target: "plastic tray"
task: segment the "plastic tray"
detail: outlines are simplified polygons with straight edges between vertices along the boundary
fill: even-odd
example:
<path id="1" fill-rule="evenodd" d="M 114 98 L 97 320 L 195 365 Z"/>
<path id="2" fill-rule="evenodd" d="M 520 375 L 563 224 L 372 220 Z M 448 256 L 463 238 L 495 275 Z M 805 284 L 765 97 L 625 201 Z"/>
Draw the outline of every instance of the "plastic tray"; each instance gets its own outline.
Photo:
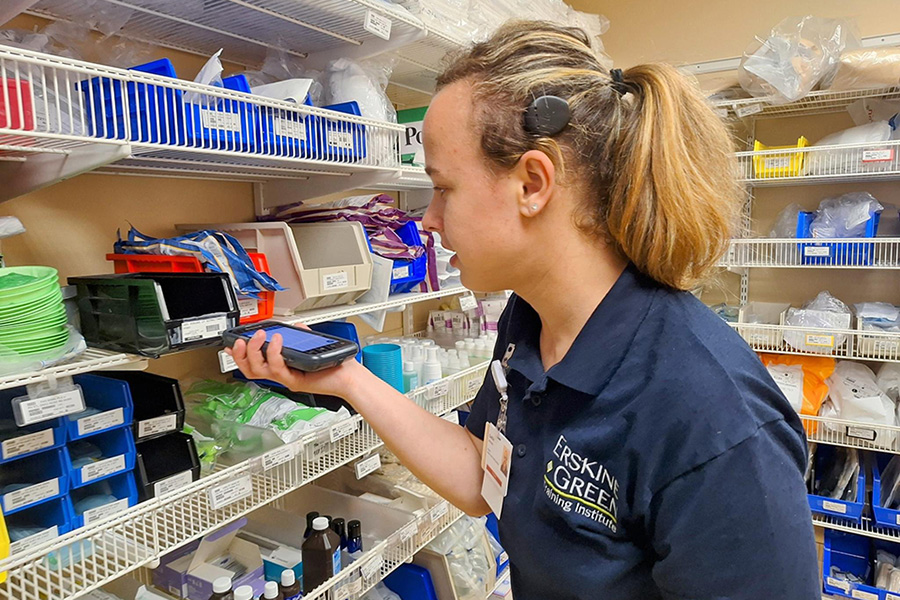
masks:
<path id="1" fill-rule="evenodd" d="M 0 491 L 10 484 L 28 484 L 27 488 L 2 494 L 2 511 L 4 515 L 10 515 L 45 502 L 59 498 L 69 491 L 69 459 L 65 448 L 50 450 L 0 466 Z"/>
<path id="2" fill-rule="evenodd" d="M 856 501 L 847 501 L 828 498 L 808 493 L 808 502 L 812 512 L 860 523 L 865 503 L 866 486 L 865 467 L 864 463 L 861 467 L 857 482 L 857 496 Z M 820 445 L 816 451 L 816 459 L 817 470 L 821 471 L 822 467 L 829 461 L 834 451 L 833 447 Z"/>
<path id="3" fill-rule="evenodd" d="M 142 371 L 104 371 L 102 376 L 120 380 L 129 386 L 134 407 L 133 431 L 135 440 L 139 441 L 178 431 L 183 428 L 185 416 L 184 402 L 178 380 Z"/>
<path id="4" fill-rule="evenodd" d="M 11 429 L 11 435 L 0 443 L 0 465 L 45 451 L 49 449 L 64 447 L 66 439 L 66 426 L 64 418 L 58 418 L 24 427 L 15 427 L 15 422 L 11 400 L 15 398 L 28 394 L 25 387 L 0 390 L 0 420 L 8 424 Z"/>
<path id="5" fill-rule="evenodd" d="M 824 531 L 824 544 L 822 560 L 824 589 L 827 593 L 838 596 L 866 600 L 876 598 L 880 600 L 897 600 L 900 595 L 874 587 L 874 557 L 878 549 L 883 549 L 895 555 L 900 554 L 900 545 L 880 540 L 872 540 L 868 538 L 837 531 L 828 530 Z M 853 583 L 831 577 L 832 565 L 843 572 L 853 573 L 863 579 L 866 583 Z"/>
<path id="6" fill-rule="evenodd" d="M 427 274 L 427 254 L 423 253 L 419 258 L 412 260 L 394 260 L 393 265 L 390 292 L 392 294 L 409 292 L 414 290 L 425 278 Z M 424 247 L 415 221 L 410 221 L 396 231 L 401 240 L 410 246 Z"/>
<path id="7" fill-rule="evenodd" d="M 319 118 L 313 115 L 305 115 L 292 111 L 264 106 L 260 108 L 259 125 L 259 137 L 265 153 L 295 158 L 316 158 L 318 154 L 318 148 L 316 142 L 316 129 Z M 312 103 L 308 95 L 303 104 L 312 107 Z"/>
<path id="8" fill-rule="evenodd" d="M 173 273 L 200 273 L 204 272 L 203 266 L 197 258 L 189 256 L 176 256 L 133 254 L 108 254 L 106 258 L 114 263 L 114 270 L 115 274 L 146 272 Z M 273 316 L 275 291 L 262 291 L 257 299 L 249 296 L 237 295 L 238 306 L 241 313 L 240 323 L 245 324 L 267 320 Z M 253 264 L 258 271 L 270 274 L 268 263 L 265 255 L 261 253 L 247 253 Z"/>
<path id="9" fill-rule="evenodd" d="M 77 286 L 77 303 L 84 337 L 91 346 L 112 350 L 136 353 L 154 358 L 167 353 L 186 349 L 220 344 L 222 331 L 236 326 L 238 319 L 237 301 L 228 277 L 224 274 L 212 273 L 136 273 L 127 274 L 69 278 L 69 283 Z"/>
<path id="10" fill-rule="evenodd" d="M 798 243 L 801 255 L 801 264 L 808 265 L 868 266 L 872 264 L 874 252 L 874 243 L 864 242 L 821 242 L 817 243 Z M 810 228 L 816 216 L 816 212 L 800 212 L 798 216 L 797 238 L 811 238 Z M 876 236 L 880 217 L 880 213 L 874 213 L 867 223 L 863 238 L 872 238 Z"/>
<path id="11" fill-rule="evenodd" d="M 72 528 L 79 528 L 133 506 L 138 503 L 138 494 L 133 473 L 126 472 L 103 481 L 96 482 L 79 489 L 73 490 L 71 494 L 72 510 Z M 87 510 L 82 514 L 78 514 L 76 507 L 80 500 L 94 494 L 108 494 L 115 497 L 116 501 L 97 508 Z"/>
<path id="12" fill-rule="evenodd" d="M 28 547 L 48 541 L 69 532 L 72 527 L 72 509 L 68 495 L 63 497 L 41 504 L 5 517 L 7 530 L 11 532 L 17 527 L 33 527 L 42 529 L 42 531 L 19 541 L 12 541 L 11 546 L 11 554 L 16 554 L 25 551 Z"/>
<path id="13" fill-rule="evenodd" d="M 136 445 L 137 458 L 135 471 L 140 501 L 155 497 L 157 491 L 164 493 L 176 490 L 187 484 L 200 478 L 200 464 L 193 438 L 189 435 L 181 433 L 174 433 L 141 442 Z"/>
<path id="14" fill-rule="evenodd" d="M 881 491 L 881 473 L 893 455 L 876 454 L 873 462 L 872 471 L 873 476 L 872 497 L 872 505 L 875 522 L 880 526 L 895 529 L 900 529 L 900 510 L 888 509 L 880 505 Z"/>
<path id="15" fill-rule="evenodd" d="M 367 148 L 366 135 L 366 129 L 364 125 L 321 117 L 317 117 L 315 132 L 318 151 L 318 157 L 337 162 L 355 162 L 366 157 Z M 324 106 L 323 109 L 346 114 L 361 116 L 361 112 L 357 101 L 349 102 Z"/>
<path id="16" fill-rule="evenodd" d="M 23 130 L 34 130 L 34 120 L 31 89 L 30 82 L 22 79 L 8 78 L 2 78 L 2 87 L 0 87 L 0 128 Z"/>
<path id="17" fill-rule="evenodd" d="M 130 427 L 121 427 L 120 428 L 98 434 L 87 439 L 79 440 L 69 445 L 70 459 L 74 462 L 77 457 L 73 450 L 75 444 L 89 443 L 98 447 L 102 453 L 102 457 L 95 462 L 80 468 L 71 467 L 70 487 L 74 489 L 110 478 L 121 473 L 134 469 L 135 463 L 135 446 Z"/>
<path id="18" fill-rule="evenodd" d="M 98 413 L 86 416 L 81 412 L 64 417 L 67 427 L 67 437 L 71 441 L 89 437 L 119 427 L 132 425 L 134 411 L 131 392 L 127 383 L 111 378 L 90 374 L 74 376 L 74 382 L 81 386 L 87 408 L 102 411 Z"/>
<path id="19" fill-rule="evenodd" d="M 793 153 L 762 155 L 756 155 L 752 157 L 755 177 L 768 179 L 773 178 L 799 176 L 803 171 L 806 155 L 806 151 Z M 758 141 L 754 141 L 754 152 L 770 150 L 803 148 L 809 146 L 809 141 L 802 135 L 795 146 L 767 146 Z"/>

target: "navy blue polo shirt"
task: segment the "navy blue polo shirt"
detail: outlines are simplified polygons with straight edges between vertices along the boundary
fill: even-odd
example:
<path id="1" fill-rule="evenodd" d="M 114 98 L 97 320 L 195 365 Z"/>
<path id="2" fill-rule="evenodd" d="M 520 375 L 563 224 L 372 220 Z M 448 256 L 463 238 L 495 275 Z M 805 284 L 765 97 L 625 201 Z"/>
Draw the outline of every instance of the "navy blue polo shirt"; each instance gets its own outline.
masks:
<path id="1" fill-rule="evenodd" d="M 820 599 L 817 556 L 803 476 L 808 452 L 800 420 L 749 346 L 726 324 L 691 295 L 661 286 L 629 265 L 594 312 L 561 362 L 544 372 L 539 350 L 540 320 L 533 308 L 514 294 L 500 321 L 495 358 L 501 358 L 510 343 L 516 345 L 508 364 L 509 403 L 506 433 L 514 447 L 508 492 L 499 523 L 501 542 L 510 557 L 513 593 L 515 600 L 580 599 L 626 600 L 679 599 Z M 489 371 L 466 426 L 482 439 L 486 420 L 497 423 L 499 396 Z"/>

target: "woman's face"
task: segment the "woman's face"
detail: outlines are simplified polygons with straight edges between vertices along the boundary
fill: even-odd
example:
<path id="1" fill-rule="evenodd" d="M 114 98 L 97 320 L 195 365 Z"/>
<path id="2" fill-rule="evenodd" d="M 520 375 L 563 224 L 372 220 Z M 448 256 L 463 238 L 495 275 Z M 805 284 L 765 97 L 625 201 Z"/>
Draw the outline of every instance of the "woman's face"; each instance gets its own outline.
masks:
<path id="1" fill-rule="evenodd" d="M 523 271 L 524 225 L 519 206 L 521 188 L 512 174 L 491 172 L 481 151 L 479 135 L 475 128 L 470 84 L 462 80 L 446 87 L 437 94 L 430 105 L 423 125 L 426 168 L 434 185 L 434 195 L 422 223 L 427 230 L 440 232 L 444 247 L 456 253 L 450 264 L 460 269 L 462 282 L 468 288 L 480 291 L 496 291 L 516 288 L 517 274 Z"/>

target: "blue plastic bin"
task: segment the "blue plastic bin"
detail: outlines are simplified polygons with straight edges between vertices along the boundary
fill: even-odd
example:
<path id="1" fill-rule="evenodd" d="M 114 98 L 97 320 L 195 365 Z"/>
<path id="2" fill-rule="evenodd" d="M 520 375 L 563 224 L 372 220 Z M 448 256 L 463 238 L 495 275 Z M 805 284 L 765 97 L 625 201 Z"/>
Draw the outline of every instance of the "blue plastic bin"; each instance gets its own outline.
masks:
<path id="1" fill-rule="evenodd" d="M 124 472 L 133 470 L 135 463 L 136 451 L 131 430 L 128 426 L 115 429 L 70 443 L 68 447 L 71 461 L 75 463 L 79 455 L 76 449 L 79 445 L 88 443 L 100 448 L 102 455 L 99 460 L 77 468 L 73 464 L 70 479 L 70 487 L 74 489 L 109 478 Z"/>
<path id="2" fill-rule="evenodd" d="M 209 100 L 212 104 L 208 106 L 194 103 L 185 103 L 189 109 L 184 112 L 187 132 L 187 142 L 189 146 L 223 150 L 246 150 L 257 143 L 255 134 L 258 108 L 251 103 L 227 98 L 210 97 Z M 223 88 L 250 94 L 250 87 L 245 75 L 236 75 L 231 77 L 223 78 Z"/>
<path id="3" fill-rule="evenodd" d="M 64 418 L 59 418 L 50 420 L 24 427 L 17 427 L 15 421 L 11 403 L 11 399 L 28 394 L 26 388 L 22 387 L 0 391 L 0 423 L 6 433 L 0 433 L 0 465 L 45 451 L 49 449 L 63 447 L 66 440 L 66 429 Z"/>
<path id="4" fill-rule="evenodd" d="M 430 572 L 426 569 L 420 566 L 412 564 L 401 564 L 398 568 L 387 576 L 384 580 L 385 585 L 404 600 L 438 600 L 437 595 Z"/>
<path id="5" fill-rule="evenodd" d="M 810 265 L 868 266 L 872 264 L 875 244 L 867 242 L 821 242 L 819 243 L 800 243 L 801 264 Z M 796 238 L 811 238 L 810 227 L 816 216 L 816 212 L 799 212 Z M 876 236 L 880 215 L 879 213 L 874 213 L 867 223 L 864 238 L 872 238 Z"/>
<path id="6" fill-rule="evenodd" d="M 812 512 L 826 515 L 856 522 L 861 522 L 866 490 L 865 465 L 861 465 L 860 471 L 857 482 L 857 497 L 855 501 L 847 501 L 828 498 L 808 493 L 808 502 Z M 824 472 L 824 468 L 832 458 L 835 447 L 819 445 L 816 451 L 816 471 L 818 475 Z M 819 478 L 817 475 L 817 483 Z"/>
<path id="7" fill-rule="evenodd" d="M 880 526 L 895 529 L 900 529 L 900 510 L 895 510 L 886 508 L 881 505 L 881 474 L 893 455 L 883 454 L 876 454 L 873 463 L 873 471 L 872 504 L 873 512 L 876 523 Z"/>
<path id="8" fill-rule="evenodd" d="M 499 533 L 499 526 L 497 516 L 493 513 L 489 513 L 486 517 L 486 528 L 495 541 L 499 542 L 500 538 Z M 509 566 L 509 558 L 507 553 L 504 550 L 499 556 L 495 557 L 496 567 L 496 573 L 499 577 L 503 571 Z"/>
<path id="9" fill-rule="evenodd" d="M 0 500 L 3 514 L 7 516 L 51 500 L 64 496 L 69 490 L 70 463 L 65 447 L 46 451 L 15 461 L 0 466 Z M 24 486 L 19 489 L 7 491 L 7 486 Z"/>
<path id="10" fill-rule="evenodd" d="M 88 524 L 130 507 L 135 506 L 138 502 L 138 493 L 133 472 L 126 472 L 103 481 L 100 481 L 72 491 L 70 499 L 72 503 L 72 528 L 76 529 L 84 526 L 86 517 Z M 115 497 L 115 501 L 95 509 L 89 509 L 79 513 L 79 502 L 92 495 L 110 495 Z"/>
<path id="11" fill-rule="evenodd" d="M 50 540 L 69 532 L 72 527 L 72 510 L 68 496 L 63 497 L 41 504 L 5 517 L 7 528 L 10 534 L 12 554 L 16 554 L 32 544 Z M 42 530 L 22 539 L 18 539 L 17 530 L 22 528 L 32 528 Z"/>
<path id="12" fill-rule="evenodd" d="M 259 108 L 258 131 L 258 139 L 265 154 L 286 157 L 308 159 L 317 157 L 316 133 L 317 117 L 313 115 L 306 115 L 290 110 L 263 106 Z M 303 104 L 307 106 L 313 106 L 308 94 Z"/>
<path id="13" fill-rule="evenodd" d="M 72 441 L 85 438 L 123 426 L 130 426 L 133 420 L 133 403 L 129 386 L 127 382 L 97 375 L 87 374 L 74 377 L 75 382 L 81 386 L 87 411 L 69 415 L 65 417 L 68 439 Z"/>
<path id="14" fill-rule="evenodd" d="M 399 259 L 393 261 L 390 294 L 403 293 L 412 291 L 427 277 L 427 254 L 423 253 L 419 258 L 412 260 L 405 260 Z M 410 221 L 395 231 L 401 240 L 410 246 L 424 247 L 415 221 Z M 370 252 L 373 252 L 371 242 L 367 239 Z"/>
<path id="15" fill-rule="evenodd" d="M 830 594 L 850 598 L 877 598 L 881 600 L 896 600 L 900 595 L 874 587 L 875 574 L 874 561 L 877 550 L 883 549 L 895 555 L 900 554 L 900 544 L 883 541 L 837 531 L 826 530 L 824 534 L 823 565 L 823 581 L 825 591 Z M 832 577 L 831 572 L 832 565 L 842 572 L 854 573 L 866 583 L 853 583 Z"/>
<path id="16" fill-rule="evenodd" d="M 318 117 L 315 124 L 315 134 L 317 146 L 317 158 L 321 158 L 342 163 L 353 163 L 365 158 L 367 153 L 366 130 L 364 125 L 322 117 Z M 322 107 L 323 109 L 356 116 L 362 116 L 357 101 L 336 104 Z"/>

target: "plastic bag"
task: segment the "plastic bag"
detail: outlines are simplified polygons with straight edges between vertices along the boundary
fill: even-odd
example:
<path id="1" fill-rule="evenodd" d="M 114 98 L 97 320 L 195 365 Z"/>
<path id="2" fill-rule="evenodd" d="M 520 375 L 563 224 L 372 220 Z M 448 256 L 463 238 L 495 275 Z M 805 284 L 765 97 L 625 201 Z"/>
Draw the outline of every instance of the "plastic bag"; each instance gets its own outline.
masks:
<path id="1" fill-rule="evenodd" d="M 890 399 L 896 403 L 900 403 L 900 364 L 896 363 L 884 363 L 879 370 L 876 380 L 878 386 Z"/>
<path id="2" fill-rule="evenodd" d="M 738 72 L 741 86 L 754 97 L 773 97 L 773 101 L 780 103 L 792 102 L 804 97 L 823 80 L 829 81 L 841 53 L 846 49 L 856 49 L 859 45 L 859 40 L 849 21 L 806 16 L 787 18 L 774 27 L 765 41 L 759 40 L 744 52 Z"/>
<path id="3" fill-rule="evenodd" d="M 281 81 L 253 86 L 251 90 L 253 94 L 270 98 L 303 104 L 308 96 L 314 80 L 307 78 L 293 78 Z"/>
<path id="4" fill-rule="evenodd" d="M 854 305 L 857 317 L 863 330 L 890 332 L 900 332 L 900 307 L 894 305 L 889 303 L 877 302 L 873 303 L 863 303 Z"/>
<path id="5" fill-rule="evenodd" d="M 825 382 L 833 374 L 835 367 L 835 362 L 834 358 L 791 355 L 760 354 L 760 359 L 771 373 L 773 368 L 779 367 L 783 369 L 792 368 L 801 368 L 803 377 L 799 382 L 802 390 L 802 403 L 797 413 L 812 416 L 818 415 L 822 405 L 828 394 L 829 387 Z M 788 381 L 780 383 L 776 377 L 776 382 L 784 392 L 783 384 L 789 388 L 797 381 Z"/>
<path id="6" fill-rule="evenodd" d="M 802 211 L 802 207 L 796 203 L 791 203 L 780 212 L 773 227 L 770 231 L 769 238 L 796 238 L 799 213 Z"/>
<path id="7" fill-rule="evenodd" d="M 860 465 L 857 449 L 837 447 L 832 455 L 832 462 L 825 464 L 825 472 L 819 475 L 813 492 L 817 495 L 835 499 L 855 500 L 858 492 L 857 488 Z"/>
<path id="8" fill-rule="evenodd" d="M 860 149 L 830 149 L 808 153 L 804 169 L 805 174 L 822 175 L 884 170 L 891 168 L 893 161 L 867 163 L 862 161 Z M 878 121 L 844 130 L 827 136 L 816 143 L 814 147 L 854 144 L 876 144 L 890 141 L 894 134 L 894 130 L 889 121 Z"/>
<path id="9" fill-rule="evenodd" d="M 874 373 L 865 364 L 849 361 L 838 361 L 834 372 L 826 382 L 829 387 L 829 398 L 833 405 L 837 418 L 857 422 L 893 426 L 897 424 L 896 405 L 878 386 Z M 895 435 L 891 433 L 889 443 L 893 444 Z M 878 442 L 886 442 L 883 438 Z"/>
<path id="10" fill-rule="evenodd" d="M 810 226 L 810 232 L 813 238 L 855 238 L 864 237 L 867 223 L 875 213 L 880 213 L 884 207 L 870 194 L 866 192 L 853 192 L 834 198 L 826 198 L 820 204 L 815 218 Z"/>
<path id="11" fill-rule="evenodd" d="M 870 123 L 846 129 L 824 137 L 814 144 L 815 147 L 824 146 L 856 144 L 885 142 L 890 140 L 893 130 L 888 120 Z M 814 155 L 821 153 L 811 153 Z"/>
<path id="12" fill-rule="evenodd" d="M 346 58 L 341 58 L 330 63 L 327 70 L 327 101 L 329 105 L 354 101 L 358 103 L 362 116 L 379 121 L 397 123 L 396 112 L 385 91 L 393 69 L 393 58 L 357 62 Z"/>
<path id="13" fill-rule="evenodd" d="M 849 329 L 852 314 L 848 306 L 825 290 L 814 299 L 805 304 L 801 309 L 789 308 L 785 320 L 785 325 L 796 327 L 828 329 Z M 835 349 L 843 346 L 846 342 L 847 336 L 843 334 L 833 335 L 832 343 L 823 345 L 816 343 L 810 344 L 806 331 L 785 330 L 783 336 L 784 341 L 795 349 L 822 354 L 831 354 Z"/>
<path id="14" fill-rule="evenodd" d="M 401 600 L 400 596 L 391 591 L 383 582 L 379 582 L 369 591 L 361 597 L 361 600 Z"/>
<path id="15" fill-rule="evenodd" d="M 836 91 L 842 91 L 897 86 L 900 82 L 900 48 L 862 48 L 846 51 L 840 56 L 834 76 L 829 89 Z"/>
<path id="16" fill-rule="evenodd" d="M 486 594 L 487 582 L 493 578 L 496 566 L 489 548 L 485 543 L 486 528 L 484 520 L 466 516 L 455 523 L 446 531 L 430 543 L 427 548 L 443 555 L 447 558 L 458 600 L 484 600 Z"/>
<path id="17" fill-rule="evenodd" d="M 223 49 L 220 48 L 203 66 L 194 80 L 195 83 L 219 87 L 223 87 L 222 77 L 223 67 L 220 58 Z M 206 105 L 215 104 L 217 100 L 198 92 L 187 92 L 185 95 L 185 101 L 189 103 Z"/>
<path id="18" fill-rule="evenodd" d="M 885 100 L 878 98 L 863 98 L 847 106 L 847 111 L 856 126 L 863 125 L 879 121 L 888 121 L 895 115 L 900 112 L 900 101 L 894 100 Z M 896 138 L 896 129 L 893 137 Z"/>

